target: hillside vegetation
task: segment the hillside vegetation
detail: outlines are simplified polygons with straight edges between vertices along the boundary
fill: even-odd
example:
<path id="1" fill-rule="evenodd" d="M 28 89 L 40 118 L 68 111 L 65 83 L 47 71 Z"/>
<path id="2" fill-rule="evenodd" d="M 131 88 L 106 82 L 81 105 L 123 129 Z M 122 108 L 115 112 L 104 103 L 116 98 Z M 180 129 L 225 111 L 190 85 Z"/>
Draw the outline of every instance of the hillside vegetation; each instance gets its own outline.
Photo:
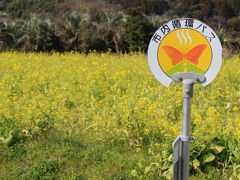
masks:
<path id="1" fill-rule="evenodd" d="M 173 18 L 186 17 L 192 17 L 204 21 L 214 29 L 220 37 L 223 45 L 228 49 L 233 52 L 239 51 L 240 45 L 240 0 L 184 0 L 180 1 L 170 0 L 136 0 L 132 1 L 126 0 L 5 0 L 0 2 L 0 51 L 14 50 L 19 51 L 60 51 L 58 52 L 69 51 L 87 52 L 94 50 L 106 52 L 110 49 L 114 52 L 146 51 L 151 36 L 156 29 L 165 22 Z"/>

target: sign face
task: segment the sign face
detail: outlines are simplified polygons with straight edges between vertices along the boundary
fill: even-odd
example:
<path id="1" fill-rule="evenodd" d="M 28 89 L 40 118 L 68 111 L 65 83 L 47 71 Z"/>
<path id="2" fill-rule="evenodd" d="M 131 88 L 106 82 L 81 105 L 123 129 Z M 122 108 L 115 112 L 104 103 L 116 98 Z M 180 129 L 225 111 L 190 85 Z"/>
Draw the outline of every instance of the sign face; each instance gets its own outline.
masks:
<path id="1" fill-rule="evenodd" d="M 153 36 L 150 42 L 148 50 L 148 59 L 151 70 L 155 76 L 164 86 L 168 87 L 173 81 L 171 77 L 173 74 L 183 72 L 192 72 L 202 74 L 206 77 L 206 81 L 202 83 L 205 86 L 209 84 L 216 76 L 220 69 L 222 62 L 222 47 L 218 37 L 214 31 L 210 27 L 203 23 L 195 19 L 187 18 L 181 19 L 175 19 L 166 23 L 157 30 Z"/>

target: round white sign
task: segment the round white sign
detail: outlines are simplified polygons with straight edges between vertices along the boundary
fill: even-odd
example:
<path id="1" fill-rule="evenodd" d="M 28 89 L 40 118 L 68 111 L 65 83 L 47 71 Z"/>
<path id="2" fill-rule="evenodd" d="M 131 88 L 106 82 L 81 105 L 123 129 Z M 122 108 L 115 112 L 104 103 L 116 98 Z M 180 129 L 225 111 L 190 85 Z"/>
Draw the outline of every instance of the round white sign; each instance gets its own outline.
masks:
<path id="1" fill-rule="evenodd" d="M 190 18 L 183 18 L 181 19 L 175 19 L 168 22 L 161 26 L 155 33 L 152 37 L 149 45 L 148 52 L 148 59 L 150 68 L 155 77 L 160 81 L 160 83 L 167 87 L 173 82 L 171 76 L 176 73 L 185 72 L 192 72 L 205 75 L 206 80 L 201 83 L 205 86 L 209 84 L 216 76 L 220 69 L 222 62 L 222 47 L 218 37 L 214 31 L 210 27 L 198 20 Z"/>

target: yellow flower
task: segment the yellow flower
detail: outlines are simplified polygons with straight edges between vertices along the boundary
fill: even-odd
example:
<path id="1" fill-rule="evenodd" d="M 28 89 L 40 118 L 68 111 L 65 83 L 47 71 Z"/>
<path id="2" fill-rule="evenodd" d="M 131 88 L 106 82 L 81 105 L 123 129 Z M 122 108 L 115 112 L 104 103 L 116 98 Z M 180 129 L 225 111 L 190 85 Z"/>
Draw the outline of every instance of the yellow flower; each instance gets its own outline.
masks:
<path id="1" fill-rule="evenodd" d="M 144 134 L 149 134 L 149 129 L 144 129 Z"/>
<path id="2" fill-rule="evenodd" d="M 141 148 L 136 148 L 136 152 L 141 152 Z"/>
<path id="3" fill-rule="evenodd" d="M 233 111 L 238 111 L 238 107 L 234 106 L 236 107 L 233 107 Z"/>
<path id="4" fill-rule="evenodd" d="M 47 125 L 52 123 L 59 131 L 67 132 L 70 128 L 80 132 L 84 130 L 97 134 L 122 136 L 123 128 L 128 132 L 123 134 L 129 138 L 138 133 L 137 128 L 125 128 L 132 127 L 139 127 L 139 125 L 147 125 L 143 132 L 146 136 L 151 132 L 158 132 L 169 139 L 174 139 L 181 132 L 182 101 L 181 94 L 181 84 L 173 83 L 169 89 L 164 88 L 155 80 L 150 72 L 146 61 L 147 57 L 143 54 L 135 53 L 125 54 L 120 57 L 110 53 L 97 54 L 95 50 L 87 55 L 74 52 L 66 53 L 51 53 L 51 55 L 43 53 L 21 53 L 9 52 L 0 54 L 0 68 L 4 73 L 0 81 L 0 93 L 1 97 L 0 110 L 0 114 L 5 118 L 0 118 L 0 123 L 6 119 L 12 119 L 16 125 L 24 128 L 22 134 L 29 135 L 28 128 L 37 132 L 41 130 L 47 130 L 48 126 L 44 127 L 39 127 L 39 122 Z M 240 76 L 240 58 L 236 57 L 234 60 L 224 61 L 222 70 L 208 88 L 197 85 L 193 99 L 192 117 L 194 126 L 194 135 L 205 139 L 219 135 L 227 136 L 240 139 L 239 128 L 240 121 L 238 116 L 240 91 L 235 88 L 239 86 L 238 81 L 229 81 L 229 79 L 238 79 Z M 140 136 L 138 139 L 138 146 L 144 138 Z M 156 142 L 152 142 L 153 146 L 158 146 Z M 0 127 L 8 129 L 10 127 Z M 163 143 L 161 147 L 167 145 Z M 136 151 L 141 151 L 140 147 Z"/>
<path id="5" fill-rule="evenodd" d="M 31 136 L 28 130 L 27 129 L 23 129 L 22 132 L 24 135 L 28 137 Z"/>

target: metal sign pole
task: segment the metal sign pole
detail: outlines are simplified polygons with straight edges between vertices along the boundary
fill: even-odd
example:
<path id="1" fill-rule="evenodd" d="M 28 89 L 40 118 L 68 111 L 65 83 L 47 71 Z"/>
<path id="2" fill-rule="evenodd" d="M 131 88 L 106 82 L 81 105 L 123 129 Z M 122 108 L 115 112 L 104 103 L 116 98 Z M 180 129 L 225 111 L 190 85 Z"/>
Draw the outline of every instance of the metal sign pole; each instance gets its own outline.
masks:
<path id="1" fill-rule="evenodd" d="M 191 111 L 191 99 L 193 95 L 193 81 L 190 79 L 187 79 L 183 80 L 183 113 L 182 132 L 182 137 L 181 137 L 183 142 L 182 145 L 182 180 L 188 180 L 189 176 L 189 142 L 191 138 L 190 137 L 190 129 Z"/>
<path id="2" fill-rule="evenodd" d="M 193 85 L 196 83 L 204 82 L 206 78 L 203 75 L 195 73 L 177 73 L 172 76 L 172 79 L 176 82 L 182 82 L 183 86 L 183 115 L 182 128 L 182 132 L 173 143 L 174 155 L 174 180 L 188 180 L 189 178 L 189 142 L 194 139 L 194 138 L 190 136 L 190 131 L 191 109 L 191 99 L 193 95 Z"/>

